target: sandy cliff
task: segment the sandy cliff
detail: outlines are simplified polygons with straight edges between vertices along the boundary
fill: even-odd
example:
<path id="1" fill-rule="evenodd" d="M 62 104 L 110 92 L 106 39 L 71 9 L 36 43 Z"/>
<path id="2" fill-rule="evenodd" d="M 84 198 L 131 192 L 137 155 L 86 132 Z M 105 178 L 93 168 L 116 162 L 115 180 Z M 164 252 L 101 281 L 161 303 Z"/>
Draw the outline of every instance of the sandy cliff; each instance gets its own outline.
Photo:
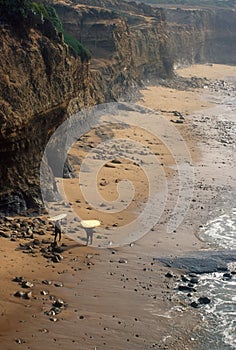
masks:
<path id="1" fill-rule="evenodd" d="M 32 27 L 27 30 L 18 30 L 2 21 L 0 31 L 0 67 L 0 121 L 1 125 L 0 142 L 0 210 L 19 212 L 29 207 L 37 207 L 39 195 L 39 167 L 43 149 L 50 135 L 66 116 L 68 103 L 75 97 L 79 97 L 81 108 L 89 102 L 89 84 L 88 63 L 82 63 L 79 57 L 77 58 L 70 54 L 67 47 L 55 31 L 54 37 L 48 37 L 42 31 Z"/>
<path id="2" fill-rule="evenodd" d="M 136 5 L 108 2 L 91 2 L 86 5 L 69 2 L 54 1 L 54 5 L 66 30 L 90 49 L 92 56 L 91 62 L 82 62 L 80 57 L 75 57 L 64 42 L 62 35 L 58 34 L 48 22 L 37 19 L 37 23 L 31 22 L 19 29 L 19 27 L 10 25 L 6 20 L 1 19 L 0 34 L 0 67 L 0 101 L 1 105 L 0 114 L 1 131 L 0 138 L 0 212 L 13 213 L 19 213 L 29 208 L 40 208 L 39 168 L 43 150 L 51 134 L 69 114 L 86 106 L 106 101 L 113 101 L 123 97 L 128 98 L 136 86 L 141 84 L 143 79 L 170 75 L 172 71 L 172 59 L 168 52 L 168 40 L 165 23 L 161 10 L 153 10 L 147 6 L 139 9 Z"/>
<path id="3" fill-rule="evenodd" d="M 227 64 L 236 64 L 236 11 L 228 9 L 219 9 L 215 8 L 207 9 L 166 8 L 164 11 L 169 27 L 169 34 L 171 41 L 172 54 L 176 63 L 184 64 L 201 63 L 209 62 Z"/>

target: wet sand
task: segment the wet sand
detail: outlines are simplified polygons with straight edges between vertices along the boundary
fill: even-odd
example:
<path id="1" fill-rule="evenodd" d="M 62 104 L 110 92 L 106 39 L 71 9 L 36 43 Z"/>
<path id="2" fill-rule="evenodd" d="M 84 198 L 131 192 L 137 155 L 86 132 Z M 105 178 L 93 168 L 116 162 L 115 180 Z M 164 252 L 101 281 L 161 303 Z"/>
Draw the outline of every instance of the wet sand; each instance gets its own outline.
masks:
<path id="1" fill-rule="evenodd" d="M 4 284 L 1 290 L 1 304 L 0 335 L 1 346 L 5 349 L 40 349 L 44 347 L 48 349 L 123 349 L 195 349 L 195 333 L 201 324 L 198 314 L 181 302 L 173 292 L 173 280 L 164 277 L 168 269 L 152 259 L 161 256 L 177 256 L 190 251 L 208 248 L 196 237 L 200 226 L 205 223 L 211 212 L 216 208 L 224 191 L 234 185 L 231 148 L 220 141 L 224 131 L 214 118 L 218 110 L 208 108 L 215 106 L 204 98 L 205 89 L 184 92 L 162 87 L 147 87 L 142 93 L 142 97 L 139 103 L 160 112 L 169 121 L 174 118 L 172 111 L 178 111 L 186 117 L 183 124 L 174 124 L 183 137 L 189 148 L 194 165 L 195 177 L 194 191 L 189 210 L 183 222 L 173 234 L 166 233 L 166 226 L 179 192 L 179 182 L 177 170 L 170 170 L 174 162 L 165 146 L 158 143 L 151 146 L 155 152 L 159 153 L 165 169 L 168 183 L 168 196 L 164 212 L 160 220 L 147 235 L 132 245 L 114 249 L 101 249 L 79 245 L 68 237 L 64 237 L 63 241 L 68 245 L 60 263 L 47 262 L 38 251 L 34 257 L 15 250 L 19 243 L 1 237 L 1 277 Z M 118 227 L 134 219 L 138 207 L 141 211 L 147 197 L 147 190 L 144 173 L 129 161 L 102 170 L 98 182 L 103 196 L 108 200 L 117 198 L 116 179 L 124 176 L 124 169 L 137 188 L 137 194 L 132 204 L 125 212 L 113 216 L 106 214 L 101 215 L 83 200 L 75 179 L 65 180 L 65 189 L 69 200 L 82 219 L 95 218 L 101 219 L 103 228 L 115 223 Z M 206 76 L 222 79 L 226 75 L 234 76 L 235 67 L 216 66 L 195 66 L 180 71 L 181 75 Z M 11 280 L 16 276 L 23 276 L 34 283 L 33 292 L 35 299 L 28 300 L 18 299 L 12 295 L 20 288 Z M 68 303 L 68 307 L 59 314 L 57 322 L 53 322 L 43 313 L 51 307 L 50 293 L 60 297 Z M 71 150 L 71 154 L 82 159 L 85 153 L 83 145 L 99 142 L 92 131 Z M 133 130 L 114 130 L 114 136 L 133 137 L 144 143 L 144 136 Z M 63 282 L 64 287 L 47 286 L 41 285 L 44 279 Z M 42 296 L 39 292 L 46 288 L 50 295 Z M 22 339 L 22 344 L 17 344 L 15 339 Z M 50 229 L 45 236 L 52 238 Z M 78 236 L 85 234 L 78 228 Z M 156 141 L 146 137 L 150 143 Z M 207 91 L 208 100 L 211 92 Z M 171 272 L 178 275 L 178 271 Z"/>

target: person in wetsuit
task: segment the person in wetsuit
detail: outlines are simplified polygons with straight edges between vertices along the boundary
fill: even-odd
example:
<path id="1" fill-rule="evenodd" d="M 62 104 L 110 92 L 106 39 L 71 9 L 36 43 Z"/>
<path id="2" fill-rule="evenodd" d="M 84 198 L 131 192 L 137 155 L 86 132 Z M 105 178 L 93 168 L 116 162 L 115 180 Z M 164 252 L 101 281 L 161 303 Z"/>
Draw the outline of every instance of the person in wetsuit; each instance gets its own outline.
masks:
<path id="1" fill-rule="evenodd" d="M 59 220 L 58 219 L 55 223 L 54 230 L 54 243 L 56 243 L 58 235 L 59 237 L 58 241 L 60 242 L 61 240 L 61 232 L 62 234 L 61 224 Z"/>

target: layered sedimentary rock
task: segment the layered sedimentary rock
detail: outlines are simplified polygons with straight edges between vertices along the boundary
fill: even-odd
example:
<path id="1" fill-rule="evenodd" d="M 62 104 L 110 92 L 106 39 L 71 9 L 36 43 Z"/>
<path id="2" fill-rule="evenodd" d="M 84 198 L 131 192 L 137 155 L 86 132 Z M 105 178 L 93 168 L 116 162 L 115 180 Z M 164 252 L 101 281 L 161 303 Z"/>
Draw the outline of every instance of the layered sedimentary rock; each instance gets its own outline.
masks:
<path id="1" fill-rule="evenodd" d="M 236 64 L 236 10 L 213 8 L 209 9 L 203 8 L 192 9 L 176 8 L 166 8 L 164 11 L 169 27 L 169 35 L 171 39 L 172 56 L 176 64 L 186 64 L 211 62 L 213 63 Z"/>
<path id="2" fill-rule="evenodd" d="M 82 63 L 80 59 L 68 53 L 68 48 L 59 35 L 54 31 L 50 30 L 50 37 L 46 36 L 43 29 L 39 30 L 32 28 L 20 30 L 2 21 L 0 31 L 0 68 L 0 163 L 0 211 L 12 212 L 19 212 L 30 207 L 39 207 L 39 167 L 43 150 L 48 139 L 57 126 L 66 118 L 68 102 L 75 97 L 79 98 L 81 108 L 89 102 L 88 63 Z"/>
<path id="3" fill-rule="evenodd" d="M 120 1 L 92 1 L 79 1 L 67 4 L 57 1 L 55 3 L 55 7 L 65 29 L 80 41 L 83 45 L 89 49 L 92 55 L 91 66 L 91 71 L 93 86 L 93 92 L 97 98 L 99 95 L 99 90 L 102 90 L 106 100 L 116 99 L 121 96 L 127 96 L 131 92 L 130 87 L 139 84 L 142 79 L 154 79 L 160 77 L 165 77 L 171 75 L 173 61 L 169 51 L 169 44 L 164 17 L 163 13 L 161 9 L 153 9 L 149 6 L 140 6 Z"/>
<path id="4" fill-rule="evenodd" d="M 41 206 L 39 180 L 39 168 L 45 146 L 50 136 L 59 125 L 72 113 L 93 104 L 108 101 L 113 101 L 123 97 L 127 99 L 134 87 L 147 77 L 156 77 L 170 75 L 172 71 L 172 60 L 168 52 L 168 42 L 162 12 L 144 6 L 140 13 L 136 5 L 130 8 L 128 16 L 111 8 L 115 3 L 108 6 L 97 3 L 97 6 L 87 5 L 81 5 L 74 2 L 61 3 L 57 0 L 54 4 L 67 31 L 78 39 L 91 50 L 92 56 L 91 62 L 82 62 L 80 57 L 75 57 L 64 42 L 63 37 L 46 21 L 41 18 L 37 19 L 38 23 L 31 23 L 21 26 L 12 26 L 5 19 L 0 20 L 0 154 L 0 213 L 19 213 L 30 208 L 37 208 Z M 53 174 L 49 171 L 47 175 L 52 179 L 51 183 L 53 187 Z M 124 2 L 123 7 L 129 6 Z"/>

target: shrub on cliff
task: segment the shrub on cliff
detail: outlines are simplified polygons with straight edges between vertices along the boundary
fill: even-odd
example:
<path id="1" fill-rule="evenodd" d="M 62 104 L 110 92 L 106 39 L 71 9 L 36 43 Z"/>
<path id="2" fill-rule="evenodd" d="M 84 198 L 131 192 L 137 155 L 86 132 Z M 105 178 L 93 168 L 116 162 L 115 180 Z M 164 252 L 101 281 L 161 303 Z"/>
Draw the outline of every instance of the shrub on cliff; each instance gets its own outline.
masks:
<path id="1" fill-rule="evenodd" d="M 75 54 L 81 57 L 82 61 L 86 61 L 90 59 L 90 54 L 88 50 L 75 38 L 63 29 L 62 23 L 61 22 L 56 11 L 52 6 L 45 4 L 33 2 L 31 5 L 31 8 L 35 13 L 40 14 L 46 19 L 50 21 L 54 26 L 57 30 L 58 32 L 63 34 L 65 43 L 75 52 Z"/>
<path id="2" fill-rule="evenodd" d="M 58 32 L 63 34 L 65 43 L 70 47 L 75 54 L 81 57 L 82 61 L 88 61 L 90 58 L 90 54 L 88 50 L 75 38 L 65 31 L 55 9 L 50 5 L 39 2 L 33 2 L 29 0 L 0 0 L 0 14 L 10 22 L 14 24 L 16 22 L 18 27 L 19 25 L 27 27 L 27 22 L 30 17 L 30 15 L 34 14 L 41 15 L 43 19 L 51 22 Z"/>

